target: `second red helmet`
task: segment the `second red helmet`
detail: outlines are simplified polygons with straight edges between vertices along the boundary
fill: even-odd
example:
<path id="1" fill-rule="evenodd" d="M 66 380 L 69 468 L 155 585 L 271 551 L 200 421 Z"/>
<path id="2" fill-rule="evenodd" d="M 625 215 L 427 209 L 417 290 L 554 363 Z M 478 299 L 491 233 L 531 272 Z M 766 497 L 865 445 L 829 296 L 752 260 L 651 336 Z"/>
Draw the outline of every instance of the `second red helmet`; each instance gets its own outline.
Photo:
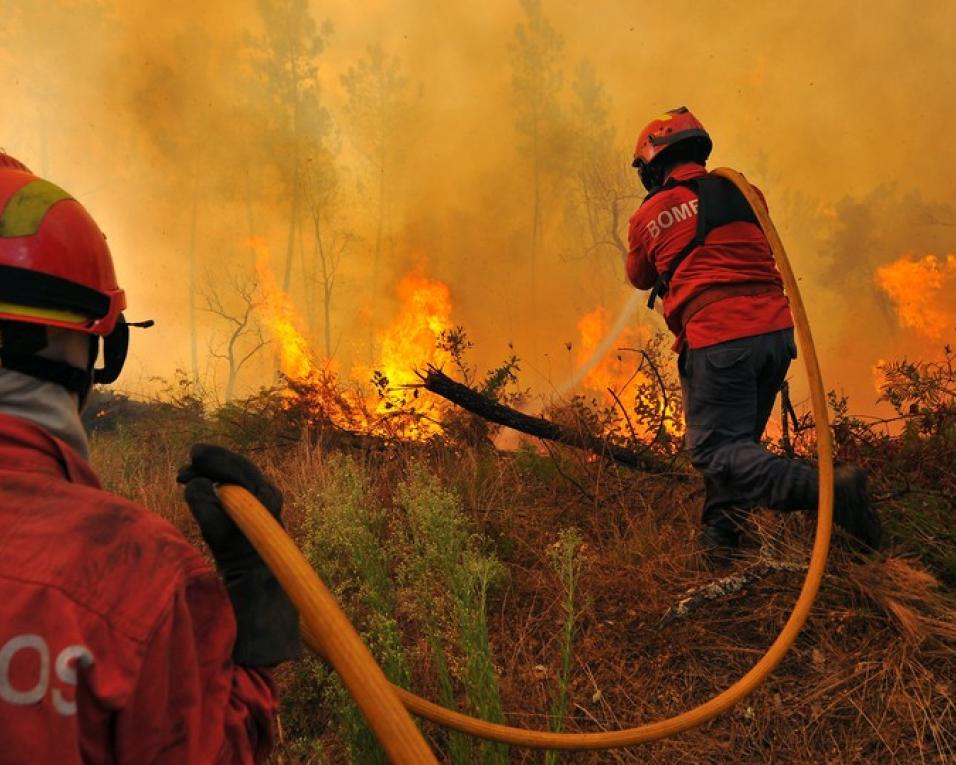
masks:
<path id="1" fill-rule="evenodd" d="M 632 166 L 648 165 L 665 150 L 679 142 L 690 139 L 700 139 L 702 143 L 702 161 L 707 159 L 712 149 L 712 140 L 700 121 L 684 106 L 666 112 L 650 122 L 642 131 L 638 138 L 635 148 Z"/>

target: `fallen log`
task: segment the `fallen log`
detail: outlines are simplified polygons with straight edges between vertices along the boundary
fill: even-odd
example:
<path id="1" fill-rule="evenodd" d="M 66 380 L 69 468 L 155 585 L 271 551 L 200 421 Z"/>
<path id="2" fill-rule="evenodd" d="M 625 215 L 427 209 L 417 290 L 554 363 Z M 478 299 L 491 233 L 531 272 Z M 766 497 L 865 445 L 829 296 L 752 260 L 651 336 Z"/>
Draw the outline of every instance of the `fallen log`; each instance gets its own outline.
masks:
<path id="1" fill-rule="evenodd" d="M 502 404 L 449 377 L 440 370 L 430 366 L 424 374 L 419 373 L 423 388 L 486 420 L 538 438 L 589 451 L 633 469 L 651 473 L 665 473 L 677 476 L 685 475 L 675 471 L 673 464 L 648 451 L 642 452 L 615 444 L 604 439 L 580 432 L 568 426 L 540 417 L 532 416 Z"/>

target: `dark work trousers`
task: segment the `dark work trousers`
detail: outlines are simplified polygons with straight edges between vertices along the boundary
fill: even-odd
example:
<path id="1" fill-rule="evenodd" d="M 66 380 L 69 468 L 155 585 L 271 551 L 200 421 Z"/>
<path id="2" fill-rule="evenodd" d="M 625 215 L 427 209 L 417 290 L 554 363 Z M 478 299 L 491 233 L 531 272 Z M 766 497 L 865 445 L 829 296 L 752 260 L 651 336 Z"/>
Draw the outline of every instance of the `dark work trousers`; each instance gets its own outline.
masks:
<path id="1" fill-rule="evenodd" d="M 682 388 L 686 427 L 685 443 L 693 465 L 705 478 L 706 495 L 702 520 L 704 524 L 723 526 L 732 531 L 755 505 L 785 511 L 812 508 L 816 489 L 816 471 L 805 463 L 772 454 L 759 443 L 791 362 L 796 356 L 793 329 L 787 329 L 738 339 L 698 349 L 684 348 L 678 360 Z"/>

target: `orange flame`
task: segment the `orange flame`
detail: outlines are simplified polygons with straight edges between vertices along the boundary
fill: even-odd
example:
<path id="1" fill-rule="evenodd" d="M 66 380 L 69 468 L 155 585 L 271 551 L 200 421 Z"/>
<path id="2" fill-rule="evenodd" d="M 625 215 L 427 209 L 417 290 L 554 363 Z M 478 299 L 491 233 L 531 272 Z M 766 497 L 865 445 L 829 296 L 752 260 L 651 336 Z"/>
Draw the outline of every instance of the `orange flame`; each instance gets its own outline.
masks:
<path id="1" fill-rule="evenodd" d="M 298 321 L 298 314 L 292 302 L 286 294 L 278 285 L 271 267 L 268 249 L 262 238 L 254 237 L 249 242 L 256 252 L 256 269 L 261 300 L 259 311 L 262 320 L 266 327 L 278 344 L 280 356 L 280 369 L 287 377 L 297 380 L 304 379 L 315 371 L 308 343 L 297 327 Z"/>
<path id="2" fill-rule="evenodd" d="M 439 365 L 447 360 L 447 354 L 437 348 L 436 344 L 442 332 L 452 329 L 451 317 L 452 309 L 450 289 L 445 283 L 416 274 L 409 274 L 401 279 L 397 288 L 400 305 L 399 313 L 390 325 L 378 335 L 380 350 L 380 360 L 377 367 L 388 379 L 392 386 L 407 384 L 418 381 L 412 368 L 431 363 Z"/>
<path id="3" fill-rule="evenodd" d="M 630 325 L 622 333 L 615 344 L 616 348 L 607 353 L 585 376 L 581 383 L 584 388 L 605 397 L 609 388 L 618 393 L 634 378 L 634 374 L 640 359 L 634 354 L 625 355 L 615 349 L 621 347 L 638 348 L 646 339 L 646 332 L 642 326 Z M 611 318 L 607 309 L 603 306 L 599 306 L 581 317 L 577 325 L 580 340 L 575 350 L 576 362 L 579 366 L 585 363 L 611 330 Z"/>
<path id="4" fill-rule="evenodd" d="M 418 274 L 408 274 L 398 283 L 399 311 L 392 323 L 378 334 L 379 361 L 371 367 L 356 367 L 352 372 L 352 379 L 363 386 L 369 382 L 373 369 L 387 377 L 390 391 L 419 381 L 414 370 L 429 364 L 441 364 L 447 361 L 447 353 L 436 347 L 441 334 L 452 327 L 451 318 L 452 307 L 450 290 L 446 284 Z M 263 323 L 278 345 L 281 371 L 293 381 L 318 381 L 324 372 L 316 365 L 307 340 L 300 330 L 299 314 L 290 298 L 278 285 L 270 265 L 268 249 L 262 239 L 249 240 L 256 252 L 256 267 L 261 298 L 259 312 Z M 384 426 L 384 416 L 395 411 L 395 401 L 371 396 L 367 398 L 355 388 L 342 388 L 334 391 L 323 384 L 322 407 L 325 414 L 344 427 L 360 427 L 370 432 L 420 439 L 441 431 L 441 425 L 427 418 L 413 418 L 406 427 Z M 437 404 L 416 401 L 414 408 L 419 414 L 427 414 Z M 370 417 L 371 411 L 380 417 Z M 325 365 L 332 368 L 330 359 Z"/>
<path id="5" fill-rule="evenodd" d="M 583 377 L 581 384 L 583 388 L 595 394 L 607 404 L 611 404 L 613 398 L 608 391 L 614 391 L 627 406 L 628 394 L 633 394 L 637 385 L 651 381 L 651 373 L 641 367 L 641 355 L 618 350 L 627 348 L 639 349 L 649 341 L 650 330 L 642 325 L 629 324 L 623 331 L 610 351 Z M 580 318 L 577 326 L 580 338 L 576 353 L 576 364 L 581 365 L 588 361 L 607 336 L 611 328 L 611 318 L 606 308 L 599 306 Z M 681 434 L 681 423 L 674 421 L 675 409 L 670 401 L 665 407 L 661 398 L 662 411 L 658 412 L 664 423 L 664 429 L 672 436 Z"/>
<path id="6" fill-rule="evenodd" d="M 913 329 L 931 339 L 938 340 L 956 327 L 956 301 L 953 297 L 956 293 L 956 255 L 950 254 L 944 258 L 928 255 L 922 258 L 903 257 L 892 263 L 877 269 L 876 282 L 895 304 L 902 325 Z"/>
<path id="7" fill-rule="evenodd" d="M 878 359 L 872 368 L 872 372 L 874 387 L 877 393 L 882 394 L 882 387 L 885 380 L 885 370 L 887 363 L 885 359 Z"/>
<path id="8" fill-rule="evenodd" d="M 443 332 L 452 328 L 451 316 L 452 306 L 450 288 L 442 282 L 428 278 L 418 273 L 407 274 L 400 280 L 397 289 L 400 305 L 398 314 L 386 328 L 378 333 L 379 359 L 373 368 L 388 380 L 389 395 L 384 398 L 370 398 L 366 406 L 381 418 L 382 431 L 388 431 L 395 426 L 385 426 L 385 417 L 396 409 L 396 402 L 404 402 L 403 411 L 414 411 L 418 416 L 405 421 L 400 431 L 401 436 L 411 439 L 424 439 L 441 432 L 442 428 L 438 422 L 441 404 L 429 395 L 413 396 L 401 391 L 401 386 L 420 382 L 414 371 L 430 364 L 441 365 L 448 360 L 448 354 L 437 347 L 438 340 Z M 370 370 L 358 368 L 353 371 L 353 379 L 364 381 L 369 379 Z"/>

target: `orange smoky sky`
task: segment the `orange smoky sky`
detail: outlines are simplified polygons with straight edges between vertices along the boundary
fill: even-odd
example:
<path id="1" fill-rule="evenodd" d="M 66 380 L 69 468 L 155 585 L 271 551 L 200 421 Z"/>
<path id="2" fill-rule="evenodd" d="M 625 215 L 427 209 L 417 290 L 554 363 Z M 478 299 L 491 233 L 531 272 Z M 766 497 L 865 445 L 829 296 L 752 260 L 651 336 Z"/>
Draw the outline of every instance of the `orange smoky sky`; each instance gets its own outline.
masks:
<path id="1" fill-rule="evenodd" d="M 907 290 L 921 294 L 920 268 L 909 268 L 913 283 L 886 291 L 878 274 L 899 261 L 945 264 L 956 249 L 956 212 L 951 177 L 956 151 L 948 129 L 956 110 L 956 63 L 949 38 L 956 23 L 956 5 L 945 3 L 661 3 L 555 0 L 466 3 L 384 0 L 303 4 L 322 44 L 304 53 L 300 85 L 317 95 L 317 109 L 291 118 L 282 105 L 281 77 L 269 78 L 268 39 L 297 29 L 281 19 L 297 2 L 119 0 L 6 1 L 0 41 L 5 107 L 0 114 L 0 145 L 80 198 L 108 235 L 133 318 L 155 317 L 157 328 L 135 336 L 126 389 L 146 391 L 192 365 L 210 390 L 223 390 L 228 321 L 208 310 L 210 295 L 235 314 L 237 288 L 255 276 L 255 256 L 248 242 L 264 242 L 277 283 L 283 284 L 290 251 L 289 296 L 316 357 L 332 354 L 340 368 L 375 366 L 376 337 L 402 314 L 397 285 L 410 273 L 448 285 L 454 322 L 467 328 L 479 365 L 500 363 L 512 341 L 523 362 L 522 382 L 541 393 L 558 389 L 579 362 L 580 320 L 601 307 L 609 325 L 629 298 L 619 251 L 590 229 L 581 201 L 583 131 L 626 173 L 634 137 L 646 121 L 665 109 L 686 103 L 702 119 L 716 142 L 711 164 L 735 167 L 763 189 L 801 282 L 829 386 L 850 394 L 855 411 L 872 411 L 876 394 L 871 370 L 878 359 L 937 356 L 956 331 L 944 325 L 929 333 L 899 313 Z M 554 37 L 545 79 L 551 92 L 538 170 L 539 230 L 534 235 L 535 161 L 516 120 L 530 102 L 513 88 L 516 28 L 527 30 L 536 6 Z M 389 73 L 384 131 L 356 115 L 349 88 L 379 50 Z M 271 380 L 274 354 L 265 350 L 243 369 L 237 386 L 245 392 Z M 337 268 L 328 312 L 316 246 L 316 230 Z M 953 317 L 956 295 L 952 289 L 930 289 L 928 315 Z M 642 308 L 630 336 L 645 336 L 662 322 Z M 585 73 L 601 94 L 584 108 L 578 92 Z M 622 212 L 620 228 L 641 199 L 636 177 Z M 793 372 L 798 398 L 803 373 Z"/>

